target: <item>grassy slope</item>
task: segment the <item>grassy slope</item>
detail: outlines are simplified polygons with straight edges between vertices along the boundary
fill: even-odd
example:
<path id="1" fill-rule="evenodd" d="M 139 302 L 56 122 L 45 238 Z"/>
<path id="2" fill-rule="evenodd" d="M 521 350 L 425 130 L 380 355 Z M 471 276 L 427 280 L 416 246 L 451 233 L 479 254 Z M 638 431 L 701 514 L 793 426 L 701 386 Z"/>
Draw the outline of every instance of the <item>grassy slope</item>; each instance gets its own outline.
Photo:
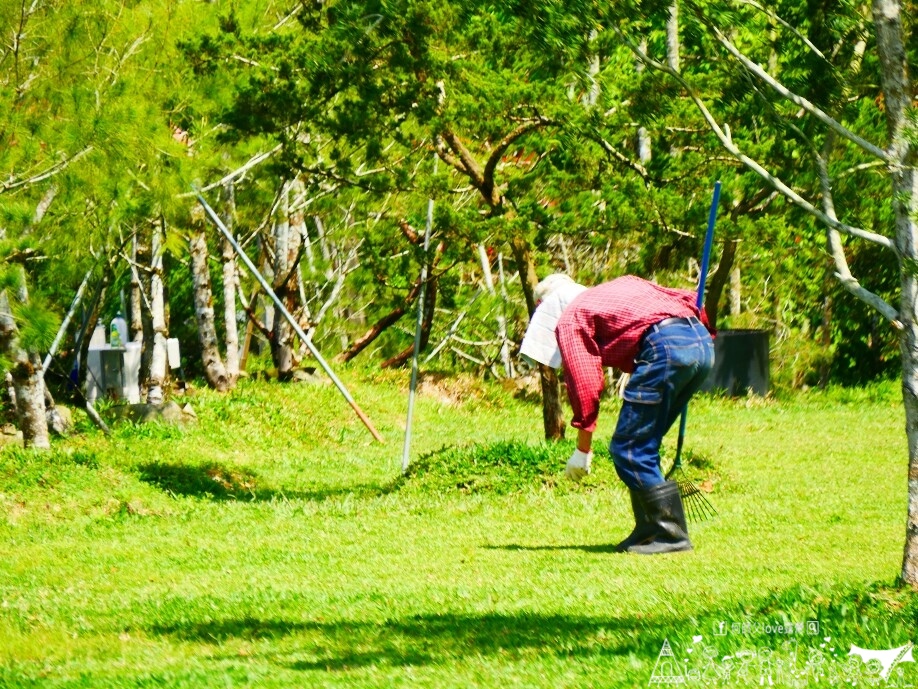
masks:
<path id="1" fill-rule="evenodd" d="M 6 450 L 0 460 L 0 686 L 463 686 L 646 686 L 665 637 L 690 668 L 703 651 L 720 657 L 767 646 L 788 668 L 810 668 L 802 659 L 820 648 L 839 669 L 850 645 L 886 649 L 915 638 L 915 600 L 892 586 L 900 565 L 906 494 L 903 414 L 893 386 L 767 402 L 697 399 L 690 410 L 688 440 L 696 480 L 713 479 L 718 518 L 693 527 L 694 553 L 644 559 L 607 552 L 631 528 L 629 502 L 605 456 L 585 484 L 573 488 L 560 477 L 570 445 L 552 449 L 540 444 L 540 410 L 493 388 L 464 381 L 418 397 L 412 454 L 420 468 L 405 480 L 399 477 L 407 377 L 343 372 L 352 392 L 389 443 L 376 445 L 332 386 L 286 386 L 249 382 L 225 399 L 203 391 L 191 398 L 200 422 L 185 429 L 121 426 L 112 440 L 91 431 L 59 443 L 50 457 Z M 714 637 L 718 622 L 780 622 L 820 621 L 820 635 L 748 633 Z M 456 490 L 450 471 L 469 454 L 467 443 L 487 445 L 469 471 L 497 489 Z M 513 469 L 513 448 L 534 448 L 535 473 Z M 609 401 L 596 437 L 610 435 L 616 403 Z M 722 686 L 743 685 L 742 667 L 734 665 L 731 676 L 719 675 Z M 918 671 L 904 666 L 914 684 Z"/>

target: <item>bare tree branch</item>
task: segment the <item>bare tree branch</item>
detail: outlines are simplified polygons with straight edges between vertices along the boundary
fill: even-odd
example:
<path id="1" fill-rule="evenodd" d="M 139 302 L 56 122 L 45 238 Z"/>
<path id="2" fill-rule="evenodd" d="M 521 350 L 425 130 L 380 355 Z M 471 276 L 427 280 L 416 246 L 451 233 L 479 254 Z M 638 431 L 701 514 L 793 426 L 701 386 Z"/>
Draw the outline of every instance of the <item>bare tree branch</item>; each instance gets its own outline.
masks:
<path id="1" fill-rule="evenodd" d="M 893 251 L 897 251 L 895 242 L 886 236 L 848 225 L 830 217 L 792 189 L 779 178 L 772 174 L 756 161 L 743 153 L 734 143 L 728 131 L 719 124 L 691 84 L 677 71 L 650 57 L 631 41 L 618 26 L 613 25 L 613 29 L 634 54 L 645 64 L 669 75 L 680 83 L 694 103 L 723 147 L 748 168 L 760 176 L 791 201 L 829 226 L 843 233 L 861 238 L 883 246 Z"/>
<path id="2" fill-rule="evenodd" d="M 769 19 L 780 24 L 790 31 L 816 55 L 827 62 L 828 61 L 824 54 L 804 35 L 791 24 L 778 15 L 773 9 L 769 9 L 752 0 L 739 0 L 739 1 L 752 7 L 765 14 Z"/>
<path id="3" fill-rule="evenodd" d="M 836 276 L 843 286 L 856 297 L 874 308 L 887 318 L 896 329 L 901 331 L 904 327 L 895 308 L 889 304 L 878 295 L 861 286 L 858 280 L 851 274 L 838 231 L 830 226 L 826 227 L 829 250 L 837 269 Z M 836 216 L 830 178 L 826 160 L 826 156 L 813 152 L 818 164 L 820 182 L 822 190 L 823 207 L 827 216 L 834 219 Z M 832 137 L 829 137 L 825 147 L 831 147 Z"/>
<path id="4" fill-rule="evenodd" d="M 448 129 L 442 133 L 442 137 L 454 154 L 460 159 L 462 167 L 461 170 L 471 178 L 471 180 L 476 187 L 480 187 L 485 183 L 484 173 L 479 165 L 467 148 L 453 131 Z"/>
<path id="5" fill-rule="evenodd" d="M 228 183 L 236 180 L 244 175 L 247 171 L 256 166 L 276 153 L 283 147 L 280 143 L 271 150 L 257 154 L 244 164 L 217 181 L 203 187 L 198 191 L 202 193 L 221 187 Z M 195 197 L 198 192 L 192 191 L 180 194 L 178 198 L 186 198 Z"/>
<path id="6" fill-rule="evenodd" d="M 605 152 L 627 167 L 633 170 L 646 181 L 649 179 L 649 174 L 645 167 L 633 161 L 622 153 L 604 138 L 600 137 L 598 142 Z"/>
<path id="7" fill-rule="evenodd" d="M 451 153 L 442 137 L 437 137 L 435 145 L 437 153 L 441 159 L 456 170 L 464 175 L 469 176 L 469 172 L 462 161 Z"/>
<path id="8" fill-rule="evenodd" d="M 852 132 L 807 99 L 791 91 L 745 55 L 713 24 L 708 25 L 720 43 L 742 64 L 781 95 L 810 113 L 841 136 L 853 143 L 872 155 L 886 162 L 892 162 L 889 154 L 881 148 Z"/>

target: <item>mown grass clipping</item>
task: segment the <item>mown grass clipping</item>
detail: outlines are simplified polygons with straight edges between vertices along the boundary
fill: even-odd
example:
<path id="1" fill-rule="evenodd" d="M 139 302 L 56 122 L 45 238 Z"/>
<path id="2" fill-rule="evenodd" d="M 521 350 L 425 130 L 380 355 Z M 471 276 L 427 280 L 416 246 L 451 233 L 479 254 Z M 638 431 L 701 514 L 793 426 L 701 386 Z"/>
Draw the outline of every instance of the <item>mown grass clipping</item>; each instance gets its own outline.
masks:
<path id="1" fill-rule="evenodd" d="M 503 495 L 535 490 L 588 490 L 612 488 L 624 491 L 624 484 L 618 479 L 607 451 L 594 451 L 591 474 L 576 485 L 564 477 L 565 466 L 575 447 L 572 440 L 532 444 L 510 441 L 447 446 L 421 456 L 410 465 L 399 486 L 403 489 L 434 493 L 446 491 L 454 491 L 465 494 L 489 493 Z M 717 473 L 713 462 L 705 456 L 697 456 L 688 451 L 683 454 L 683 465 L 686 471 L 686 476 L 703 482 L 705 492 L 711 492 L 711 481 L 706 478 Z M 664 451 L 664 471 L 673 464 Z"/>
<path id="2" fill-rule="evenodd" d="M 424 455 L 410 465 L 402 484 L 403 488 L 431 492 L 454 491 L 467 494 L 486 493 L 503 495 L 542 489 L 568 488 L 574 485 L 563 477 L 565 466 L 574 449 L 573 441 L 531 444 L 507 441 L 490 444 L 474 444 L 444 447 Z M 607 456 L 594 458 L 594 471 L 579 485 L 585 488 L 614 485 L 617 480 Z"/>

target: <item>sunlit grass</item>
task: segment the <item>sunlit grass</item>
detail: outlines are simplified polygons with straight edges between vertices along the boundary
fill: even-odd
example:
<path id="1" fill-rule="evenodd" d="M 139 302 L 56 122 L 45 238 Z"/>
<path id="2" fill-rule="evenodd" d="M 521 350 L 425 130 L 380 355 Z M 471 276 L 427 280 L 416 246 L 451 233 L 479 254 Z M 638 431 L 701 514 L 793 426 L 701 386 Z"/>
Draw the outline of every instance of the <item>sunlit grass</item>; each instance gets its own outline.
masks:
<path id="1" fill-rule="evenodd" d="M 851 645 L 886 649 L 915 639 L 915 598 L 893 586 L 901 564 L 906 498 L 906 452 L 901 403 L 891 384 L 862 391 L 815 392 L 780 400 L 698 398 L 691 405 L 686 446 L 692 480 L 710 483 L 717 518 L 690 526 L 695 552 L 663 557 L 635 557 L 609 551 L 631 528 L 629 500 L 600 446 L 593 475 L 578 487 L 563 480 L 563 469 L 571 444 L 544 445 L 539 407 L 479 381 L 439 379 L 420 390 L 414 417 L 411 472 L 403 478 L 400 469 L 408 374 L 353 370 L 342 373 L 355 398 L 388 442 L 377 444 L 333 387 L 246 381 L 230 396 L 199 390 L 188 396 L 199 422 L 182 428 L 120 426 L 110 439 L 91 431 L 58 443 L 49 455 L 7 449 L 0 457 L 0 686 L 79 687 L 170 686 L 524 687 L 647 686 L 666 638 L 688 680 L 702 682 L 700 659 L 710 652 L 720 686 L 746 686 L 722 659 L 744 649 L 777 662 L 785 680 L 822 652 L 825 666 L 854 677 L 845 657 Z M 817 621 L 820 631 L 780 635 L 759 630 Z M 605 401 L 597 439 L 610 436 L 617 402 Z M 720 623 L 749 625 L 747 632 L 714 634 Z M 914 665 L 904 664 L 905 679 L 918 680 Z"/>

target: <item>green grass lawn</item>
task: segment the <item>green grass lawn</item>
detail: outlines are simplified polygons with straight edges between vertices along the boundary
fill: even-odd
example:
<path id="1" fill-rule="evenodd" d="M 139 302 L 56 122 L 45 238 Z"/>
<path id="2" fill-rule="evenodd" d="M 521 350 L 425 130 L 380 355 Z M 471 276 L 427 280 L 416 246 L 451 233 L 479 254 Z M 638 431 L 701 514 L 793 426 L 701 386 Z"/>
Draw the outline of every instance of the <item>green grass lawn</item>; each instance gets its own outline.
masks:
<path id="1" fill-rule="evenodd" d="M 917 597 L 896 587 L 904 539 L 907 455 L 900 395 L 893 383 L 855 391 L 812 392 L 781 400 L 698 398 L 691 405 L 686 445 L 693 481 L 711 485 L 717 518 L 691 526 L 694 552 L 646 558 L 610 552 L 632 527 L 629 500 L 604 451 L 597 452 L 594 473 L 578 487 L 565 482 L 562 469 L 573 445 L 541 442 L 541 407 L 480 381 L 444 379 L 421 388 L 414 414 L 412 470 L 403 478 L 400 471 L 408 375 L 347 369 L 339 374 L 388 443 L 376 444 L 333 386 L 245 381 L 235 393 L 222 397 L 201 389 L 188 396 L 199 421 L 183 428 L 120 425 L 108 439 L 80 418 L 77 433 L 43 455 L 8 448 L 0 456 L 0 685 L 4 687 L 604 687 L 647 686 L 669 671 L 690 686 L 846 686 L 918 684 L 915 663 L 897 664 L 887 682 L 879 665 L 848 656 L 849 648 L 890 649 L 916 639 Z M 616 400 L 605 401 L 596 440 L 606 443 L 616 418 Z"/>

